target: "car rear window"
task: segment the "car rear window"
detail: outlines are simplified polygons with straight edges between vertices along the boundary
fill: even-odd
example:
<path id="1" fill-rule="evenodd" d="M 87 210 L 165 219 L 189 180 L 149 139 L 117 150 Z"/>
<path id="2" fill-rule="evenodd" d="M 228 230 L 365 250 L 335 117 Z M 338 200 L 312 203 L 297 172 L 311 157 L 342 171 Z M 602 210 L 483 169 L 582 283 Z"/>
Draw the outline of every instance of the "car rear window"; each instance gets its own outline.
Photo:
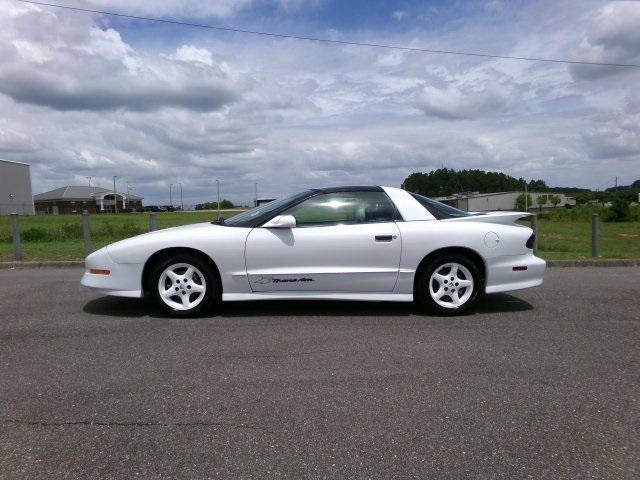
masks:
<path id="1" fill-rule="evenodd" d="M 449 205 L 442 203 L 421 195 L 415 193 L 409 192 L 412 197 L 414 198 L 437 219 L 442 219 L 462 217 L 471 216 L 472 214 L 458 209 Z"/>

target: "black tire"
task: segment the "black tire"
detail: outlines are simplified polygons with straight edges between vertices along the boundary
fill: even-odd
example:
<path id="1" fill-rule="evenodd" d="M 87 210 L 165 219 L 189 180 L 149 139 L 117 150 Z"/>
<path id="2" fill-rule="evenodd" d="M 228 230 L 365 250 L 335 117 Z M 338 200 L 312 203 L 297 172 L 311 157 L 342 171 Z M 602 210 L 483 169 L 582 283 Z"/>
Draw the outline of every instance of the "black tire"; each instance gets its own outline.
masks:
<path id="1" fill-rule="evenodd" d="M 448 255 L 444 254 L 430 259 L 427 264 L 423 265 L 417 274 L 414 286 L 414 298 L 417 303 L 432 312 L 442 315 L 456 315 L 466 311 L 473 307 L 482 295 L 484 291 L 484 277 L 476 263 L 466 256 L 460 255 Z M 466 301 L 460 305 L 456 306 L 446 307 L 438 304 L 431 294 L 429 287 L 429 282 L 434 272 L 444 268 L 445 264 L 456 263 L 466 268 L 473 278 L 473 287 L 471 293 Z M 453 287 L 458 289 L 458 293 L 462 290 L 460 287 Z"/>
<path id="2" fill-rule="evenodd" d="M 181 253 L 172 255 L 157 262 L 152 266 L 147 287 L 152 297 L 158 306 L 171 315 L 177 317 L 194 317 L 202 314 L 210 310 L 220 299 L 220 286 L 217 273 L 211 264 L 197 255 L 186 253 Z M 197 305 L 192 308 L 182 310 L 174 308 L 162 299 L 159 289 L 159 285 L 160 279 L 164 271 L 169 267 L 176 264 L 186 264 L 191 265 L 197 269 L 203 275 L 206 287 L 203 298 Z M 179 298 L 179 291 L 175 298 Z"/>

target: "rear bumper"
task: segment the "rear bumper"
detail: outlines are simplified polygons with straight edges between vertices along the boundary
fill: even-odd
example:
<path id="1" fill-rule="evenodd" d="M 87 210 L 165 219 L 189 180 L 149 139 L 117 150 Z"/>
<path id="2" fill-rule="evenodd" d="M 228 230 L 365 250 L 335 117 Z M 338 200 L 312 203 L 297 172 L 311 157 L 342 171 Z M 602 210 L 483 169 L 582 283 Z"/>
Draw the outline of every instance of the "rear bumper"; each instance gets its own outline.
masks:
<path id="1" fill-rule="evenodd" d="M 485 293 L 495 293 L 523 289 L 537 286 L 542 284 L 546 267 L 546 262 L 542 259 L 537 257 L 531 253 L 523 255 L 500 257 L 487 260 L 487 276 L 485 288 Z M 514 270 L 514 267 L 527 268 L 525 269 Z"/>
<path id="2" fill-rule="evenodd" d="M 104 294 L 125 297 L 141 298 L 143 294 L 141 286 L 143 264 L 122 264 L 114 262 L 108 253 L 107 249 L 103 248 L 88 256 L 85 261 L 85 271 L 81 280 L 81 285 L 95 289 Z M 108 275 L 98 274 L 94 274 L 89 271 L 92 269 L 110 270 Z"/>

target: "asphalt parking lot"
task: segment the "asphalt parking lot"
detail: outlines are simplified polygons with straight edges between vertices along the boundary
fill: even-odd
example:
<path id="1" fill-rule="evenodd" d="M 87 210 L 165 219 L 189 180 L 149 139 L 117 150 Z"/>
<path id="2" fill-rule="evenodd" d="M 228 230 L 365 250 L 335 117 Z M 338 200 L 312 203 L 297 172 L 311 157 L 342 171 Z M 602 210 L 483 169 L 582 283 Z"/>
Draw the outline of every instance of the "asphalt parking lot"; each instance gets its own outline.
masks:
<path id="1" fill-rule="evenodd" d="M 193 320 L 167 318 L 143 300 L 102 297 L 79 287 L 80 269 L 48 269 L 0 270 L 1 299 L 0 344 L 0 475 L 4 478 L 541 478 L 638 478 L 640 471 L 640 268 L 550 268 L 542 288 L 490 296 L 471 314 L 453 319 L 424 315 L 405 304 L 287 302 L 228 304 L 216 315 Z"/>

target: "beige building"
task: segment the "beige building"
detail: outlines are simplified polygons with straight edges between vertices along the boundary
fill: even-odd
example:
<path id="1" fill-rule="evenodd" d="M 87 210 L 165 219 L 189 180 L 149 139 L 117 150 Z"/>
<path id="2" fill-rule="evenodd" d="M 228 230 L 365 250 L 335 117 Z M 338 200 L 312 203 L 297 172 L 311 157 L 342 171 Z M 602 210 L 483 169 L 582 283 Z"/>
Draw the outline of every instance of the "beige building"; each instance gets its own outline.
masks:
<path id="1" fill-rule="evenodd" d="M 13 213 L 17 213 L 23 215 L 34 215 L 34 210 L 30 172 L 30 165 L 25 163 L 18 162 L 0 159 L 0 215 L 7 215 Z"/>
<path id="2" fill-rule="evenodd" d="M 474 192 L 436 198 L 434 199 L 448 204 L 465 211 L 484 211 L 517 210 L 516 206 L 517 198 L 524 192 L 502 192 L 481 194 Z M 531 198 L 531 205 L 528 206 L 530 210 L 538 210 L 540 207 L 538 203 L 538 198 L 544 196 L 547 198 L 547 203 L 542 206 L 543 210 L 555 208 L 549 199 L 555 195 L 561 199 L 556 208 L 571 208 L 577 204 L 574 198 L 561 193 L 541 192 L 532 192 L 528 194 Z"/>

